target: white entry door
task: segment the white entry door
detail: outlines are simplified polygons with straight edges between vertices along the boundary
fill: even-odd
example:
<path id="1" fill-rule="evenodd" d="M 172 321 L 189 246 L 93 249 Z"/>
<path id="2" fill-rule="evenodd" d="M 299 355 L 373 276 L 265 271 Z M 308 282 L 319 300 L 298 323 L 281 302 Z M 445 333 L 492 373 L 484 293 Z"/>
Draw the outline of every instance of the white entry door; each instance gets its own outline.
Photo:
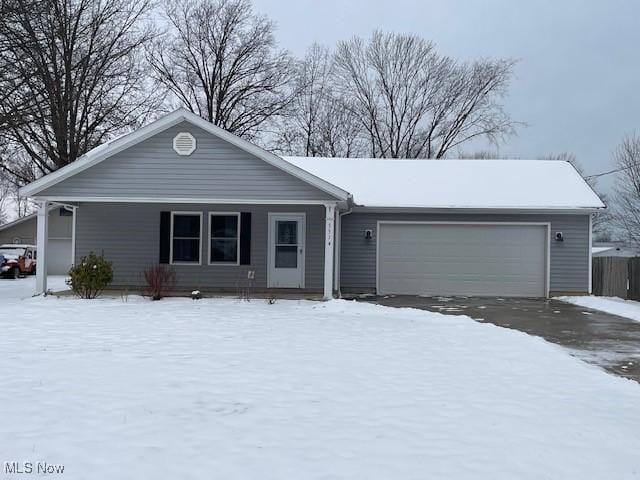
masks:
<path id="1" fill-rule="evenodd" d="M 289 214 L 269 213 L 269 277 L 268 286 L 275 288 L 304 288 L 304 280 L 305 248 L 304 242 L 305 236 L 305 214 Z"/>

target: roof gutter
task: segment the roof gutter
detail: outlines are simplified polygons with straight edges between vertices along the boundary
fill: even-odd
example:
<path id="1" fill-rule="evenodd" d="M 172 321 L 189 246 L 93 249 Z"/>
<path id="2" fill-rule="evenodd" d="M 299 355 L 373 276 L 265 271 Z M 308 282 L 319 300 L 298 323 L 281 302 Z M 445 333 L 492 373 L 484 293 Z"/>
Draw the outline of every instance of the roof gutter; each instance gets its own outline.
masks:
<path id="1" fill-rule="evenodd" d="M 561 214 L 585 215 L 601 212 L 607 207 L 579 207 L 557 208 L 544 207 L 526 208 L 511 208 L 489 207 L 476 208 L 466 207 L 409 207 L 405 206 L 399 207 L 367 206 L 361 205 L 356 205 L 351 208 L 354 212 L 385 213 L 425 213 L 440 214 L 447 213 L 470 214 Z"/>

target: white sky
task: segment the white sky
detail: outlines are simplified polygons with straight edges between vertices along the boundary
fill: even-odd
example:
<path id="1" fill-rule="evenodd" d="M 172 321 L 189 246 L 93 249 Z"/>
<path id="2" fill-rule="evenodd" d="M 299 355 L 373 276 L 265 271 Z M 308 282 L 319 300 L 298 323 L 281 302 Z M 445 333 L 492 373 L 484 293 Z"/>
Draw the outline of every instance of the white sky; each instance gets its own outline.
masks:
<path id="1" fill-rule="evenodd" d="M 464 60 L 486 57 L 520 58 L 506 107 L 514 119 L 525 122 L 529 125 L 500 148 L 500 154 L 506 156 L 532 157 L 566 151 L 574 153 L 588 175 L 606 170 L 612 166 L 611 155 L 624 133 L 640 128 L 640 1 L 636 0 L 531 0 L 527 1 L 501 0 L 375 0 L 371 1 L 357 0 L 253 0 L 256 11 L 265 14 L 278 24 L 277 38 L 282 46 L 301 56 L 313 40 L 330 45 L 354 35 L 367 36 L 376 28 L 391 31 L 416 33 L 436 43 L 440 52 Z M 614 178 L 601 179 L 601 187 L 608 191 Z"/>

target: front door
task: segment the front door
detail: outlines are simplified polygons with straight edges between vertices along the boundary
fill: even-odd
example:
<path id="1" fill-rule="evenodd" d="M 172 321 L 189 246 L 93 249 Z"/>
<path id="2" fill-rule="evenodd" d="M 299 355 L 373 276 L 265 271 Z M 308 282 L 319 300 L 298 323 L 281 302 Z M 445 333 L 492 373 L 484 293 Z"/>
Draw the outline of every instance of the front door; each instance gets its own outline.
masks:
<path id="1" fill-rule="evenodd" d="M 304 288 L 304 275 L 305 253 L 304 249 L 305 229 L 305 214 L 281 214 L 271 213 L 269 217 L 269 279 L 268 286 L 275 288 Z"/>

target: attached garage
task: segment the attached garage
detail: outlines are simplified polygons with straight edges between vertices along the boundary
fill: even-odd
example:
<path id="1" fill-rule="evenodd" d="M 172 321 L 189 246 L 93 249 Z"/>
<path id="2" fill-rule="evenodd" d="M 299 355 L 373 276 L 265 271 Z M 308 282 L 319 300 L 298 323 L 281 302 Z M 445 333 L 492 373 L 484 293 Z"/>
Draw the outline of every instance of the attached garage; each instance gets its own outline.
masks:
<path id="1" fill-rule="evenodd" d="M 498 223 L 378 222 L 377 289 L 379 294 L 505 296 L 530 297 L 545 297 L 548 292 L 549 224 Z"/>
<path id="2" fill-rule="evenodd" d="M 297 158 L 288 157 L 290 161 L 299 167 L 344 189 L 353 195 L 353 201 L 347 210 L 339 213 L 336 223 L 338 237 L 337 248 L 336 281 L 338 291 L 347 295 L 378 294 L 541 297 L 588 294 L 591 289 L 591 215 L 606 207 L 570 162 L 542 160 L 452 160 Z"/>
<path id="3" fill-rule="evenodd" d="M 71 266 L 72 254 L 72 240 L 69 238 L 57 238 L 55 239 L 51 238 L 48 240 L 49 256 L 47 270 L 50 275 L 66 275 Z"/>
<path id="4" fill-rule="evenodd" d="M 49 234 L 48 245 L 50 253 L 48 259 L 48 273 L 52 275 L 66 275 L 72 263 L 72 234 L 73 212 L 61 206 L 50 207 L 49 216 Z M 0 244 L 36 244 L 36 214 L 31 214 L 8 224 L 0 225 Z"/>

